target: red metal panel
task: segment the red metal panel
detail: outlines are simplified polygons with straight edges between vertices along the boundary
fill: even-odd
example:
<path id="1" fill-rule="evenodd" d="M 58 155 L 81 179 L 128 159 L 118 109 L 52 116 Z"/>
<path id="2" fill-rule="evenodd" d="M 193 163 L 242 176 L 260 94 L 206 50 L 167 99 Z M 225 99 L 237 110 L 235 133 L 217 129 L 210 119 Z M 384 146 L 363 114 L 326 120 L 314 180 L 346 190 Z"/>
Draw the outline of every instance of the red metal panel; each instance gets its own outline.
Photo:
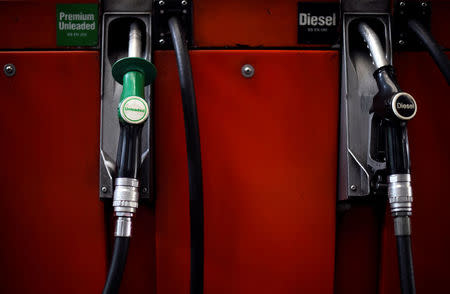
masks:
<path id="1" fill-rule="evenodd" d="M 209 0 L 196 0 L 194 3 L 194 32 L 195 44 L 199 46 L 234 46 L 238 45 L 255 46 L 279 46 L 299 46 L 297 43 L 297 25 L 298 21 L 297 8 L 297 3 L 303 1 L 295 0 L 268 0 L 264 1 L 256 0 L 229 0 L 225 1 Z M 312 0 L 304 2 L 339 2 L 336 0 Z"/>
<path id="2" fill-rule="evenodd" d="M 450 201 L 447 184 L 450 177 L 450 157 L 449 153 L 450 147 L 448 112 L 450 105 L 450 88 L 432 60 L 426 53 L 402 53 L 396 55 L 395 63 L 397 68 L 400 85 L 417 99 L 418 111 L 416 116 L 409 124 L 409 134 L 412 169 L 412 180 L 414 196 L 412 226 L 413 253 L 415 266 L 417 293 L 450 293 L 450 288 L 448 284 L 450 255 L 450 237 L 448 230 L 450 223 L 448 212 Z M 400 293 L 398 277 L 397 260 L 395 239 L 393 235 L 393 223 L 389 213 L 387 213 L 382 251 L 380 289 L 380 293 Z"/>
<path id="3" fill-rule="evenodd" d="M 274 47 L 297 46 L 297 4 L 300 0 L 268 0 L 264 1 L 254 0 L 195 0 L 194 7 L 194 32 L 195 44 L 202 47 L 219 47 L 240 45 Z M 19 48 L 56 48 L 56 36 L 55 7 L 56 3 L 73 3 L 73 0 L 52 0 L 4 1 L 0 0 L 0 48 L 6 49 Z M 450 0 L 432 0 L 432 32 L 440 43 L 446 47 L 450 47 L 450 37 L 446 20 L 450 11 Z M 76 3 L 98 3 L 94 0 L 77 0 Z M 327 0 L 310 0 L 304 2 L 331 2 Z"/>
<path id="4" fill-rule="evenodd" d="M 92 0 L 39 0 L 17 1 L 6 1 L 0 0 L 0 49 L 39 48 L 56 48 L 56 3 L 97 3 L 100 1 Z"/>
<path id="5" fill-rule="evenodd" d="M 450 48 L 450 36 L 449 32 L 450 26 L 448 20 L 450 13 L 450 0 L 434 0 L 432 1 L 431 30 L 433 36 L 438 42 L 442 46 L 446 48 Z"/>
<path id="6" fill-rule="evenodd" d="M 338 103 L 338 51 L 192 51 L 191 55 L 198 102 L 204 176 L 205 206 L 205 292 L 213 294 L 228 293 L 333 293 Z M 159 72 L 155 88 L 156 166 L 157 188 L 156 217 L 157 293 L 189 293 L 189 235 L 187 167 L 184 137 L 184 127 L 175 58 L 173 52 L 155 52 L 155 61 Z M 241 65 L 251 63 L 256 69 L 254 78 L 246 79 L 240 73 Z"/>
<path id="7" fill-rule="evenodd" d="M 381 219 L 376 206 L 372 204 L 358 204 L 354 203 L 347 211 L 339 213 L 337 220 L 336 245 L 335 290 L 335 294 L 377 294 L 379 257 Z"/>
<path id="8" fill-rule="evenodd" d="M 98 197 L 99 63 L 98 52 L 0 52 L 0 64 L 14 63 L 18 73 L 9 79 L 1 71 L 0 78 L 1 97 L 3 102 L 0 120 L 2 167 L 0 171 L 2 182 L 0 222 L 2 226 L 0 249 L 0 258 L 3 271 L 0 275 L 0 293 L 100 293 L 105 279 L 106 262 L 103 206 Z"/>
<path id="9" fill-rule="evenodd" d="M 251 46 L 277 46 L 298 46 L 297 41 L 297 2 L 339 2 L 331 0 L 309 0 L 305 1 L 293 0 L 229 0 L 225 1 L 219 0 L 194 0 L 194 34 L 195 44 L 199 46 L 213 46 L 218 47 L 244 45 Z M 446 47 L 450 47 L 450 37 L 447 19 L 450 12 L 450 0 L 432 0 L 432 32 L 440 44 Z"/>

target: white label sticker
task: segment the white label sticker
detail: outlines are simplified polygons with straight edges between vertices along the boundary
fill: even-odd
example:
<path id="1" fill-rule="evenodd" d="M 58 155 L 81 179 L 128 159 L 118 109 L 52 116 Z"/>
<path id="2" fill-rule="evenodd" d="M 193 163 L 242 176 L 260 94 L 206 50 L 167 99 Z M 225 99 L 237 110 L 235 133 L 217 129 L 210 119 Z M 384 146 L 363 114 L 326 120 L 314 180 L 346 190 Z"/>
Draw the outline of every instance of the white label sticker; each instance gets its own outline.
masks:
<path id="1" fill-rule="evenodd" d="M 125 99 L 121 104 L 119 110 L 120 115 L 124 121 L 133 124 L 139 124 L 145 121 L 149 115 L 149 111 L 147 102 L 143 98 L 136 96 L 130 96 Z"/>

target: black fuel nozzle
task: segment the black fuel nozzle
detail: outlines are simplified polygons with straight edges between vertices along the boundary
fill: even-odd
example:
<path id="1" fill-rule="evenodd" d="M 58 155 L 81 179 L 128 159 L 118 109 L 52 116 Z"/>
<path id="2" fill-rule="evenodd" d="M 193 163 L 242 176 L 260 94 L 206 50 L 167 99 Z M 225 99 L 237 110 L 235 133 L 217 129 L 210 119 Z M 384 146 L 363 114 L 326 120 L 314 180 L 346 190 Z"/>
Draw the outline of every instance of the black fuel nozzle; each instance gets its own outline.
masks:
<path id="1" fill-rule="evenodd" d="M 360 33 L 366 43 L 376 68 L 374 75 L 378 88 L 378 93 L 374 96 L 370 112 L 374 113 L 382 122 L 380 126 L 384 128 L 385 140 L 387 172 L 388 175 L 404 174 L 409 174 L 410 170 L 409 165 L 409 151 L 407 133 L 407 122 L 414 117 L 417 111 L 417 106 L 413 97 L 409 94 L 402 91 L 398 84 L 395 74 L 394 69 L 387 60 L 381 43 L 377 35 L 368 24 L 361 22 L 358 27 Z"/>
<path id="2" fill-rule="evenodd" d="M 411 246 L 411 227 L 409 218 L 412 214 L 412 201 L 413 201 L 410 170 L 409 148 L 407 130 L 407 122 L 414 117 L 417 111 L 417 106 L 413 96 L 401 90 L 396 79 L 394 70 L 385 57 L 384 51 L 376 33 L 366 23 L 361 22 L 358 28 L 369 50 L 376 68 L 374 75 L 378 88 L 378 93 L 374 96 L 371 111 L 376 116 L 380 118 L 385 138 L 386 169 L 387 173 L 388 195 L 392 215 L 394 219 L 394 231 L 397 238 L 398 260 L 402 294 L 415 294 L 415 285 Z"/>
<path id="3" fill-rule="evenodd" d="M 377 69 L 374 73 L 374 77 L 378 86 L 379 92 L 374 96 L 372 106 L 370 111 L 374 113 L 381 118 L 393 122 L 397 121 L 399 123 L 408 121 L 414 117 L 417 111 L 417 106 L 413 97 L 408 93 L 401 91 L 396 79 L 394 69 L 390 64 Z"/>

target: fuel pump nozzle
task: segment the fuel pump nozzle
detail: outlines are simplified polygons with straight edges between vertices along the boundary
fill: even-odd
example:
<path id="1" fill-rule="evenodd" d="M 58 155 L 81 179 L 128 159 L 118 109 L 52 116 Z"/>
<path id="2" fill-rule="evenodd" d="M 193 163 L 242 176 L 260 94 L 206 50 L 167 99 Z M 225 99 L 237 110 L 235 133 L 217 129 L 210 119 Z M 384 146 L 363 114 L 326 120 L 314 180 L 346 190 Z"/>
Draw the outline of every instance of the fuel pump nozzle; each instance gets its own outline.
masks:
<path id="1" fill-rule="evenodd" d="M 413 96 L 401 90 L 396 79 L 393 66 L 388 63 L 381 43 L 376 34 L 367 23 L 361 22 L 358 26 L 358 30 L 366 43 L 376 69 L 373 75 L 378 87 L 378 93 L 374 96 L 371 111 L 381 119 L 385 142 L 386 165 L 388 188 L 388 196 L 392 215 L 394 219 L 394 229 L 397 240 L 397 246 L 402 293 L 415 293 L 414 276 L 411 247 L 411 236 L 410 218 L 412 211 L 412 204 L 413 198 L 411 184 L 409 150 L 407 131 L 407 122 L 414 117 L 417 111 L 417 106 Z"/>
<path id="2" fill-rule="evenodd" d="M 140 155 L 142 127 L 149 115 L 149 107 L 144 95 L 144 89 L 154 78 L 156 72 L 154 66 L 148 61 L 141 57 L 142 48 L 141 41 L 141 34 L 137 22 L 130 25 L 128 53 L 128 57 L 121 59 L 114 64 L 112 68 L 112 72 L 115 80 L 123 85 L 123 89 L 118 108 L 118 112 L 120 127 L 120 133 L 116 163 L 117 167 L 117 176 L 115 180 L 115 187 L 113 199 L 113 204 L 115 216 L 117 217 L 114 234 L 117 237 L 131 237 L 131 220 L 135 213 L 138 206 L 139 194 L 139 185 L 138 176 L 141 160 Z"/>
<path id="3" fill-rule="evenodd" d="M 115 241 L 113 255 L 103 294 L 118 293 L 127 257 L 128 246 L 132 231 L 132 220 L 138 207 L 139 195 L 139 173 L 141 162 L 141 135 L 143 126 L 149 115 L 149 106 L 145 98 L 145 87 L 153 81 L 156 75 L 156 69 L 150 62 L 141 57 L 142 48 L 141 33 L 138 23 L 134 22 L 130 26 L 129 37 L 128 56 L 117 61 L 112 68 L 112 75 L 117 82 L 123 85 L 123 89 L 118 107 L 118 115 L 120 127 L 120 133 L 117 153 L 115 187 L 113 197 L 114 214 L 116 218 L 114 233 Z"/>

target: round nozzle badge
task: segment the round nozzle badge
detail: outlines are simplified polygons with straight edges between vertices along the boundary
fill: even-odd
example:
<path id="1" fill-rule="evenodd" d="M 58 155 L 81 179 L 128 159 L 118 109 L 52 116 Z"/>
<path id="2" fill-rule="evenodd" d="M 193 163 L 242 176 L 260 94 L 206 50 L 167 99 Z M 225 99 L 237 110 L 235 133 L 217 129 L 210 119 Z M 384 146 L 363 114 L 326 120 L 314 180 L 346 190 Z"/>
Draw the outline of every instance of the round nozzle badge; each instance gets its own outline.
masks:
<path id="1" fill-rule="evenodd" d="M 136 96 L 130 96 L 123 100 L 119 107 L 119 114 L 122 119 L 126 122 L 132 124 L 139 124 L 144 122 L 148 118 L 149 112 L 149 108 L 147 102 L 143 98 Z"/>
<path id="2" fill-rule="evenodd" d="M 409 94 L 405 92 L 399 92 L 393 97 L 392 102 L 392 109 L 396 117 L 402 120 L 409 120 L 413 118 L 416 114 L 417 110 L 417 106 L 415 101 L 413 97 Z"/>

